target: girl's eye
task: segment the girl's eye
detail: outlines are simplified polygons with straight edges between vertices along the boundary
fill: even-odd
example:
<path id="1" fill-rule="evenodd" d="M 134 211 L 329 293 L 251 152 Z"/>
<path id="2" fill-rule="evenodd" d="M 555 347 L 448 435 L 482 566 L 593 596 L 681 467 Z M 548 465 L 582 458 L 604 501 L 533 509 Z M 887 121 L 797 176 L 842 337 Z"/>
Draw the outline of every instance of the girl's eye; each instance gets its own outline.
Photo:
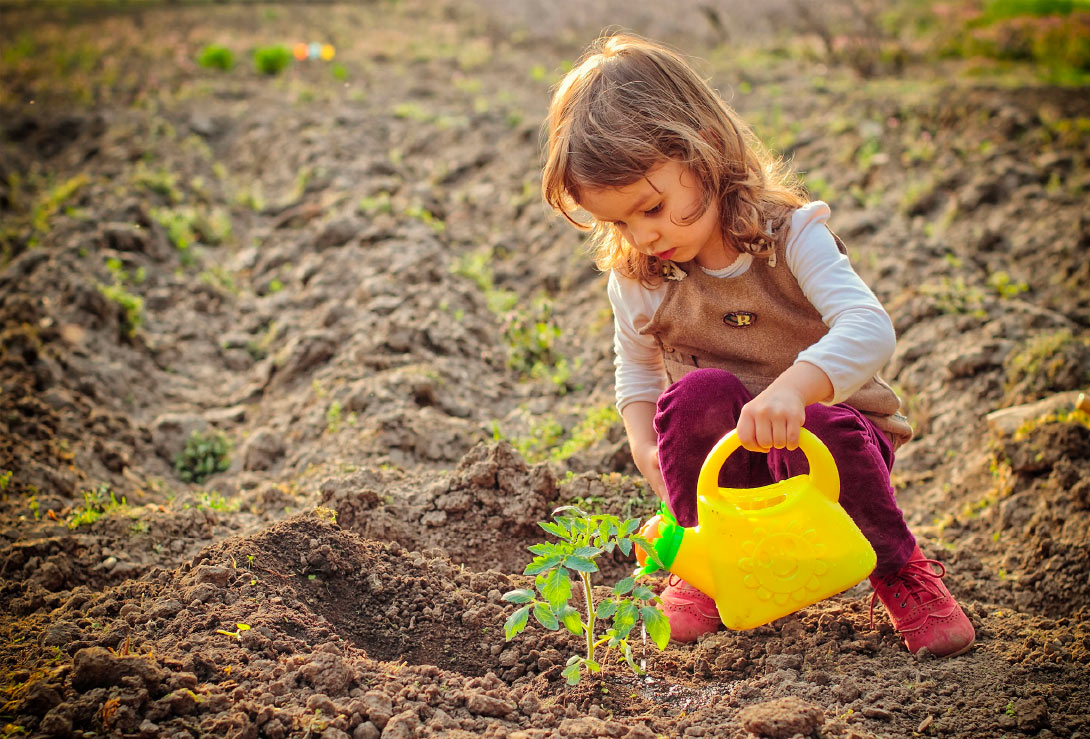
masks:
<path id="1" fill-rule="evenodd" d="M 644 211 L 644 214 L 649 216 L 657 213 L 662 210 L 662 203 L 658 203 L 653 207 Z"/>

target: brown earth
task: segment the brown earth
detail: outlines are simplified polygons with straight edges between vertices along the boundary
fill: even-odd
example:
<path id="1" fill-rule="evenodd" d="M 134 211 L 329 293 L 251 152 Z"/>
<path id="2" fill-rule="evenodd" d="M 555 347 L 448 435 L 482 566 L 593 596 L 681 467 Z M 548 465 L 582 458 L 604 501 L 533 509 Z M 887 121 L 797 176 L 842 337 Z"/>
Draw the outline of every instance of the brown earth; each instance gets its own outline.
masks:
<path id="1" fill-rule="evenodd" d="M 898 72 L 865 78 L 771 34 L 781 5 L 723 4 L 719 16 L 638 3 L 520 5 L 408 2 L 360 5 L 172 8 L 125 12 L 6 10 L 0 109 L 0 212 L 6 263 L 0 272 L 0 481 L 3 548 L 0 581 L 5 736 L 527 737 L 786 736 L 1090 736 L 1090 417 L 1071 408 L 1090 383 L 1089 95 L 1016 76 L 967 75 L 960 65 L 908 59 Z M 899 389 L 918 432 L 894 468 L 899 499 L 924 551 L 949 567 L 947 580 L 978 629 L 975 649 L 953 660 L 915 660 L 904 649 L 864 585 L 754 631 L 718 633 L 663 652 L 637 644 L 647 677 L 616 665 L 570 689 L 558 674 L 580 640 L 536 626 L 505 643 L 503 593 L 529 582 L 521 573 L 553 507 L 571 502 L 618 515 L 647 516 L 653 508 L 615 418 L 589 437 L 572 432 L 612 403 L 610 318 L 603 285 L 577 235 L 538 205 L 538 128 L 556 72 L 608 21 L 668 40 L 692 53 L 758 132 L 795 161 L 815 195 L 827 199 L 856 266 L 894 316 L 900 347 L 884 373 Z M 243 56 L 259 44 L 331 40 L 344 73 L 323 62 L 297 63 L 277 78 L 260 76 L 245 59 L 226 74 L 193 64 L 204 44 L 222 42 Z M 552 320 L 560 331 L 536 376 L 510 366 L 509 329 L 521 316 L 493 310 L 501 290 L 516 293 L 522 316 Z M 190 430 L 221 431 L 232 441 L 231 467 L 198 484 L 182 482 L 173 464 Z M 76 523 L 99 489 L 125 503 L 92 523 Z M 751 21 L 760 38 L 725 44 L 723 18 Z M 190 216 L 186 249 L 165 225 L 171 214 Z M 603 586 L 633 565 L 618 556 L 604 566 Z M 144 302 L 128 316 L 109 285 Z"/>

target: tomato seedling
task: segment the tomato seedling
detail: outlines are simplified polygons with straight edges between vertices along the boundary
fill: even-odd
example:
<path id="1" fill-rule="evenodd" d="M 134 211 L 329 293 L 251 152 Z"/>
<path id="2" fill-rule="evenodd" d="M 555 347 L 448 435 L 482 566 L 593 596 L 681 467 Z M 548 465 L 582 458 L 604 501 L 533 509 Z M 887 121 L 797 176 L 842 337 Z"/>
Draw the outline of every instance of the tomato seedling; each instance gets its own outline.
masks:
<path id="1" fill-rule="evenodd" d="M 662 601 L 655 592 L 632 576 L 626 577 L 614 585 L 610 596 L 595 605 L 590 574 L 599 571 L 596 558 L 617 548 L 625 557 L 631 554 L 634 546 L 640 546 L 654 561 L 658 559 L 650 542 L 638 534 L 639 519 L 622 520 L 609 514 L 591 515 L 574 506 L 564 506 L 553 510 L 553 522 L 538 522 L 541 527 L 561 541 L 534 544 L 528 548 L 535 556 L 523 574 L 535 575 L 535 588 L 514 589 L 503 596 L 504 600 L 522 606 L 505 621 L 505 634 L 508 641 L 526 628 L 531 613 L 545 629 L 557 630 L 562 624 L 575 635 L 585 636 L 586 653 L 570 657 L 562 674 L 570 685 L 578 684 L 584 669 L 595 674 L 603 669 L 596 653 L 599 647 L 619 650 L 619 655 L 637 675 L 644 672 L 633 659 L 629 636 L 635 626 L 642 620 L 648 634 L 660 650 L 665 649 L 670 637 L 669 621 L 658 606 Z M 573 590 L 573 572 L 583 586 L 583 613 L 569 603 Z M 607 627 L 600 637 L 596 632 L 600 625 Z"/>

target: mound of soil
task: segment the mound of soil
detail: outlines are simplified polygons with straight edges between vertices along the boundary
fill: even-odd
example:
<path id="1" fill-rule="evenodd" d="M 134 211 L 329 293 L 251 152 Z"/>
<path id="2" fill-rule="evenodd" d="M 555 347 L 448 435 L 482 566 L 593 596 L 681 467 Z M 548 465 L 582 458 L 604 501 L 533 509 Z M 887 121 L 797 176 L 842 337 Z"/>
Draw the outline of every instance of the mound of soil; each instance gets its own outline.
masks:
<path id="1" fill-rule="evenodd" d="M 855 69 L 805 63 L 773 31 L 777 7 L 722 6 L 770 35 L 736 47 L 723 43 L 724 15 L 712 9 L 688 19 L 650 3 L 504 8 L 485 2 L 146 9 L 117 12 L 28 8 L 8 14 L 18 33 L 1 43 L 0 138 L 0 593 L 5 733 L 39 736 L 502 737 L 1090 736 L 1090 416 L 1074 407 L 1090 383 L 1088 96 L 1039 83 L 994 84 L 957 66 L 910 59 L 900 76 L 861 79 Z M 972 652 L 946 661 L 911 658 L 866 584 L 753 631 L 718 633 L 661 651 L 635 636 L 636 675 L 612 654 L 601 672 L 568 687 L 561 672 L 584 640 L 534 623 L 506 642 L 507 591 L 532 585 L 524 570 L 554 508 L 568 504 L 625 517 L 647 517 L 655 508 L 633 465 L 612 402 L 611 322 L 603 277 L 592 268 L 579 234 L 538 206 L 538 130 L 554 76 L 601 26 L 618 20 L 687 49 L 756 129 L 802 168 L 813 194 L 829 201 L 854 265 L 890 309 L 900 341 L 885 375 L 901 393 L 917 437 L 900 450 L 893 477 L 906 518 L 978 630 Z M 248 51 L 303 33 L 336 45 L 336 64 L 298 62 L 274 78 L 243 64 L 224 72 L 193 63 L 207 43 Z M 600 562 L 595 603 L 635 565 L 619 553 Z"/>

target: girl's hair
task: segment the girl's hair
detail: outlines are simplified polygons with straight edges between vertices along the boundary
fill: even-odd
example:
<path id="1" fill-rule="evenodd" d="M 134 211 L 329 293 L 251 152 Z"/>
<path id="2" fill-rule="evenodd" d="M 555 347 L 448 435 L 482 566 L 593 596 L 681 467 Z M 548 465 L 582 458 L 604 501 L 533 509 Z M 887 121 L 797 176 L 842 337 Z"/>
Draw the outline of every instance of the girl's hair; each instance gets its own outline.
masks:
<path id="1" fill-rule="evenodd" d="M 579 228 L 592 230 L 596 266 L 603 270 L 614 269 L 651 287 L 661 281 L 663 264 L 656 258 L 644 255 L 627 243 L 612 223 L 583 223 L 572 216 L 583 189 L 621 188 L 637 181 L 655 166 L 672 158 L 688 167 L 702 187 L 702 208 L 682 223 L 696 222 L 713 203 L 717 206 L 724 241 L 757 256 L 771 255 L 775 239 L 785 239 L 787 214 L 805 203 L 802 188 L 779 160 L 770 156 L 750 129 L 679 54 L 659 44 L 632 35 L 620 34 L 599 37 L 555 89 L 545 124 L 547 139 L 542 188 L 545 201 Z"/>

